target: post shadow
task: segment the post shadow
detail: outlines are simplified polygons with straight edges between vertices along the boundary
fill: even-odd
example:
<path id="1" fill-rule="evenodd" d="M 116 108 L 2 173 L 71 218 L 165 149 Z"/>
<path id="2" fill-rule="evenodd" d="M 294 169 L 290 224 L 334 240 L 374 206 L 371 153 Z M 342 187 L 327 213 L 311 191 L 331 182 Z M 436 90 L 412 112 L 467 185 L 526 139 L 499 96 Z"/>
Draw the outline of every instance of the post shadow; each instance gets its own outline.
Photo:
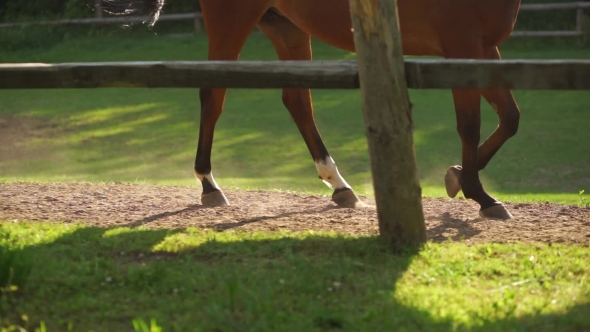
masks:
<path id="1" fill-rule="evenodd" d="M 29 328 L 37 326 L 42 319 L 50 330 L 64 330 L 67 322 L 74 322 L 74 330 L 130 330 L 133 318 L 155 318 L 164 331 L 181 331 L 199 327 L 205 330 L 233 331 L 297 329 L 302 330 L 361 330 L 371 326 L 390 331 L 448 331 L 457 330 L 452 321 L 433 317 L 429 312 L 409 306 L 395 299 L 396 285 L 416 256 L 416 252 L 394 253 L 377 237 L 355 237 L 311 235 L 304 238 L 277 237 L 260 240 L 253 233 L 240 241 L 228 242 L 223 239 L 224 233 L 211 232 L 206 240 L 186 246 L 176 252 L 157 251 L 153 248 L 172 238 L 179 243 L 195 229 L 128 229 L 122 232 L 112 228 L 84 227 L 45 243 L 25 247 L 22 251 L 33 259 L 32 274 L 8 313 L 16 322 L 21 314 L 26 314 L 30 317 Z M 565 314 L 533 315 L 488 322 L 474 331 L 525 331 L 531 328 L 540 331 L 563 331 L 564 322 L 576 321 L 581 332 L 590 304 L 576 306 Z"/>

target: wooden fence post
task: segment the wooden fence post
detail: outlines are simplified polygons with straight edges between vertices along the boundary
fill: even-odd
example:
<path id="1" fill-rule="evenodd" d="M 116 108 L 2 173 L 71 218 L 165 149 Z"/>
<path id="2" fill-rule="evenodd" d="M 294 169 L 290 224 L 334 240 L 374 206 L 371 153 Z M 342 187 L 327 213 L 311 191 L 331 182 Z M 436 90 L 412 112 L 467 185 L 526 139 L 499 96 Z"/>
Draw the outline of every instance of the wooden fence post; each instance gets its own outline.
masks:
<path id="1" fill-rule="evenodd" d="M 576 11 L 576 28 L 575 30 L 583 33 L 584 31 L 583 27 L 584 21 L 584 12 L 583 8 L 578 8 Z"/>
<path id="2" fill-rule="evenodd" d="M 575 31 L 579 32 L 580 33 L 580 37 L 578 38 L 577 45 L 579 46 L 583 46 L 586 41 L 588 37 L 586 36 L 584 26 L 584 18 L 585 20 L 584 13 L 584 8 L 580 7 L 579 6 L 576 10 L 576 26 Z"/>
<path id="3" fill-rule="evenodd" d="M 417 166 L 414 149 L 411 110 L 404 67 L 402 46 L 398 20 L 396 0 L 350 0 L 350 4 L 362 99 L 362 104 L 369 149 L 379 226 L 380 235 L 397 247 L 409 246 L 418 247 L 426 241 L 424 214 L 421 201 L 421 190 L 417 174 Z"/>
<path id="4" fill-rule="evenodd" d="M 203 20 L 202 16 L 200 12 L 196 12 L 198 13 L 195 13 L 194 24 L 195 34 L 201 34 L 203 29 Z"/>
<path id="5" fill-rule="evenodd" d="M 95 17 L 98 18 L 102 18 L 102 0 L 95 0 L 94 9 L 95 13 Z"/>

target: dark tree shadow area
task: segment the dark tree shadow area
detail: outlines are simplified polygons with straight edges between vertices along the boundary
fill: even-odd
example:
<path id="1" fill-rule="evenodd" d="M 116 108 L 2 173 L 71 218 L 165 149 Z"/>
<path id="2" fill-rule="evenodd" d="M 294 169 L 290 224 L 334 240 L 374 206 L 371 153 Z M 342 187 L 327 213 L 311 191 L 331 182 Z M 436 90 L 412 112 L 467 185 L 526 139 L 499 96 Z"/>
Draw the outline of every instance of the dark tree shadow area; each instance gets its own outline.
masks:
<path id="1" fill-rule="evenodd" d="M 132 331 L 132 319 L 141 318 L 147 322 L 154 317 L 164 331 L 320 331 L 335 330 L 358 331 L 436 331 L 469 330 L 456 326 L 452 320 L 438 318 L 427 312 L 401 303 L 394 295 L 397 283 L 417 257 L 415 252 L 393 253 L 376 237 L 357 238 L 310 235 L 303 237 L 265 236 L 255 233 L 237 235 L 231 231 L 219 233 L 185 229 L 172 230 L 118 229 L 88 227 L 74 229 L 59 235 L 52 234 L 55 230 L 44 228 L 42 238 L 53 238 L 20 250 L 32 260 L 32 271 L 27 283 L 16 295 L 11 296 L 3 314 L 5 322 L 24 325 L 31 331 L 42 321 L 46 322 L 49 331 L 66 331 L 69 323 L 75 331 Z M 583 304 L 561 314 L 541 314 L 487 322 L 472 331 L 589 331 L 588 318 L 590 304 Z M 27 229 L 22 232 L 6 236 L 25 236 Z M 28 324 L 21 319 L 25 313 L 28 317 Z"/>

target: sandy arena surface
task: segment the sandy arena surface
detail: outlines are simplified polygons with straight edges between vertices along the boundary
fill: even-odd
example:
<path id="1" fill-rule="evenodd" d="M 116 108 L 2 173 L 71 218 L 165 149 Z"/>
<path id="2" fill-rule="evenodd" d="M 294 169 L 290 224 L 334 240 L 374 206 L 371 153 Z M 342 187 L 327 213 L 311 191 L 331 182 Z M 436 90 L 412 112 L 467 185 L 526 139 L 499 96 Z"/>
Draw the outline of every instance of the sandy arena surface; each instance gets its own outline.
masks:
<path id="1" fill-rule="evenodd" d="M 219 208 L 206 208 L 200 205 L 200 188 L 130 184 L 105 184 L 74 183 L 52 184 L 20 183 L 0 183 L 0 221 L 78 222 L 93 226 L 108 227 L 120 226 L 133 227 L 142 225 L 152 228 L 172 228 L 195 227 L 215 229 L 219 231 L 236 230 L 282 230 L 299 231 L 314 230 L 335 231 L 348 234 L 368 235 L 377 234 L 377 218 L 375 208 L 371 206 L 357 209 L 339 208 L 328 197 L 271 191 L 224 191 L 232 205 Z M 543 203 L 530 203 L 506 204 L 515 218 L 509 221 L 485 220 L 479 217 L 477 204 L 466 199 L 423 198 L 429 240 L 440 242 L 447 239 L 464 240 L 469 243 L 490 242 L 530 242 L 590 244 L 590 208 Z M 362 201 L 374 205 L 373 199 L 361 196 Z"/>

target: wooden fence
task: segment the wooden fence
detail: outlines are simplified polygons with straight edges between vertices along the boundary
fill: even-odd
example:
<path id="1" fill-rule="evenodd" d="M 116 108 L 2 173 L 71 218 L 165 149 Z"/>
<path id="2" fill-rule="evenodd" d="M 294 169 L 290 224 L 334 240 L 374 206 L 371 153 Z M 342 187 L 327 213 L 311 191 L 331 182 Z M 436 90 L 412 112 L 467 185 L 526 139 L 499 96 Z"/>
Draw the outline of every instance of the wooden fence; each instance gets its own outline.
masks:
<path id="1" fill-rule="evenodd" d="M 590 90 L 590 60 L 494 60 L 402 59 L 399 30 L 396 24 L 381 24 L 372 26 L 395 27 L 393 37 L 379 30 L 378 39 L 359 43 L 362 28 L 356 30 L 355 43 L 361 51 L 358 63 L 354 61 L 233 61 L 70 63 L 54 64 L 32 63 L 0 64 L 0 89 L 83 88 L 128 87 L 157 88 L 188 88 L 211 87 L 246 88 L 282 88 L 367 89 L 362 94 L 363 112 L 373 174 L 380 174 L 378 181 L 373 177 L 380 235 L 397 245 L 419 245 L 426 241 L 425 227 L 411 130 L 406 88 L 428 89 L 469 88 L 550 89 Z M 367 2 L 373 6 L 370 13 L 356 14 L 356 26 L 382 12 L 375 2 Z M 393 60 L 397 62 L 393 70 L 391 63 L 368 61 L 377 56 L 388 56 L 390 49 L 400 50 Z M 384 46 L 390 40 L 396 40 L 398 47 Z M 405 74 L 407 85 L 393 83 L 402 81 Z M 379 81 L 388 83 L 380 88 Z M 392 118 L 404 120 L 393 122 Z"/>
<path id="2" fill-rule="evenodd" d="M 513 31 L 510 37 L 568 37 L 581 36 L 585 34 L 584 23 L 584 9 L 590 9 L 590 2 L 571 2 L 569 3 L 526 4 L 521 4 L 520 11 L 527 11 L 556 10 L 576 10 L 576 24 L 574 30 L 542 31 Z M 59 25 L 100 24 L 121 24 L 136 23 L 146 21 L 149 17 L 102 17 L 102 10 L 98 1 L 95 6 L 96 18 L 72 19 L 68 19 L 47 21 L 4 23 L 0 23 L 0 28 L 7 28 L 22 27 L 32 25 L 52 26 Z M 193 20 L 194 24 L 195 33 L 199 33 L 203 32 L 202 13 L 181 13 L 179 14 L 164 14 L 159 17 L 159 21 Z"/>
<path id="3" fill-rule="evenodd" d="M 360 88 L 357 62 L 353 61 L 191 61 L 187 62 L 121 62 L 48 64 L 42 63 L 26 63 L 0 64 L 0 89 L 77 88 L 134 87 L 157 88 L 189 88 L 212 87 L 243 88 L 288 88 L 355 89 Z M 590 60 L 485 60 L 405 59 L 405 70 L 408 87 L 415 89 L 490 88 L 568 90 L 590 90 Z"/>
<path id="4" fill-rule="evenodd" d="M 525 4 L 521 5 L 520 10 L 523 11 L 557 10 L 576 10 L 576 24 L 574 30 L 541 31 L 513 31 L 510 37 L 558 37 L 581 36 L 585 34 L 584 23 L 584 10 L 590 8 L 590 2 L 572 2 L 570 3 L 558 3 L 536 4 Z"/>
<path id="5" fill-rule="evenodd" d="M 69 19 L 45 21 L 8 23 L 1 23 L 0 28 L 8 28 L 23 27 L 31 25 L 51 26 L 64 25 L 104 24 L 121 24 L 140 23 L 149 19 L 148 17 L 140 16 L 130 16 L 126 17 L 122 16 L 123 17 L 101 17 L 78 19 Z M 202 17 L 202 13 L 181 13 L 179 14 L 168 14 L 162 15 L 157 19 L 160 21 L 194 20 L 195 33 L 201 33 L 203 28 Z"/>

